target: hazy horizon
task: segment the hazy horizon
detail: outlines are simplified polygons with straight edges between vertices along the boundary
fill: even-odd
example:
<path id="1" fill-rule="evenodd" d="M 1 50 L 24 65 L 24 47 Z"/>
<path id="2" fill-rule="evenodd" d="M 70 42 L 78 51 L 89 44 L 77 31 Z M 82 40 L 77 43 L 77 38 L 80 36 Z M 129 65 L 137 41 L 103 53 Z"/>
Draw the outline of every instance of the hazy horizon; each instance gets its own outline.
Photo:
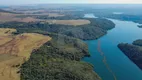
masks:
<path id="1" fill-rule="evenodd" d="M 37 0 L 11 0 L 13 1 L 7 0 L 0 0 L 1 1 L 0 5 L 20 5 L 35 4 L 142 4 L 142 0 L 39 0 L 41 1 Z"/>

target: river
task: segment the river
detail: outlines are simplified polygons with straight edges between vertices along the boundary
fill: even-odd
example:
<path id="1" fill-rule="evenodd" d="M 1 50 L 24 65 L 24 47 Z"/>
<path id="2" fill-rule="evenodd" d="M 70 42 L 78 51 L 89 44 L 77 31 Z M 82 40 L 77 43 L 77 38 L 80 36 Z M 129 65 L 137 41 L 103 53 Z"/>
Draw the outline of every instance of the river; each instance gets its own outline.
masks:
<path id="1" fill-rule="evenodd" d="M 133 22 L 127 21 L 123 21 L 112 19 L 108 19 L 112 21 L 116 24 L 116 25 L 114 29 L 108 31 L 108 33 L 104 36 L 100 38 L 97 40 L 90 40 L 84 41 L 88 44 L 90 55 L 91 53 L 91 57 L 87 58 L 87 57 L 83 59 L 85 61 L 90 63 L 94 65 L 94 69 L 102 79 L 103 80 L 142 80 L 142 70 L 141 70 L 126 56 L 125 55 L 117 46 L 118 44 L 123 42 L 124 43 L 129 43 L 131 44 L 134 40 L 138 39 L 142 39 L 142 27 L 141 29 L 137 27 L 138 24 Z M 86 14 L 85 17 L 87 18 L 88 17 L 89 19 L 91 15 L 93 19 L 94 17 L 96 17 L 91 14 Z"/>

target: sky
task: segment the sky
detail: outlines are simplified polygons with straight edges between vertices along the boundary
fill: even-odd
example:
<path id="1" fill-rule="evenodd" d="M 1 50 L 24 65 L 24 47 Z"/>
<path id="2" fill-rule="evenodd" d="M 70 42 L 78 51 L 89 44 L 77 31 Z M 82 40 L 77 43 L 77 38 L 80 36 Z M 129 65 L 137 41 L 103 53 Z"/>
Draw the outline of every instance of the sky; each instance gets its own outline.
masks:
<path id="1" fill-rule="evenodd" d="M 78 3 L 82 4 L 80 3 L 85 4 L 83 3 L 88 4 L 103 3 L 103 4 L 106 3 L 111 3 L 120 4 L 118 3 L 122 4 L 120 3 L 127 4 L 125 3 L 132 4 L 138 4 L 136 3 L 141 4 L 142 4 L 142 0 L 0 0 L 0 5 L 13 5 L 28 4 L 41 4 L 56 3 Z"/>

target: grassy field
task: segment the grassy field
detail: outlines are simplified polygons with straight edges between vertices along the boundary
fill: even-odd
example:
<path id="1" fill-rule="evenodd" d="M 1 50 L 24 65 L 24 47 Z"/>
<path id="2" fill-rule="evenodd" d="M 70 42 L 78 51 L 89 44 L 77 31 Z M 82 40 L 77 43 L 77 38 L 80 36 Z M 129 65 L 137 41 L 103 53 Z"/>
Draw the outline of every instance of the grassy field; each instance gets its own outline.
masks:
<path id="1" fill-rule="evenodd" d="M 16 29 L 3 28 L 0 28 L 0 45 L 4 44 L 9 41 L 12 40 L 13 37 L 11 33 L 16 31 Z"/>
<path id="2" fill-rule="evenodd" d="M 2 28 L 0 30 L 0 79 L 5 80 L 20 80 L 20 74 L 16 73 L 19 71 L 19 66 L 24 62 L 30 57 L 30 52 L 31 54 L 32 50 L 37 49 L 45 43 L 50 40 L 52 39 L 48 36 L 45 36 L 40 34 L 32 33 L 26 33 L 15 36 L 10 33 L 17 31 L 15 29 L 11 29 L 7 28 L 6 29 Z"/>
<path id="3" fill-rule="evenodd" d="M 71 25 L 78 26 L 79 25 L 90 24 L 90 21 L 88 20 L 78 19 L 80 20 L 46 20 L 48 23 L 53 24 L 58 24 L 67 25 Z"/>
<path id="4" fill-rule="evenodd" d="M 0 28 L 0 36 L 9 35 L 11 35 L 12 32 L 16 32 L 16 29 L 4 28 Z"/>

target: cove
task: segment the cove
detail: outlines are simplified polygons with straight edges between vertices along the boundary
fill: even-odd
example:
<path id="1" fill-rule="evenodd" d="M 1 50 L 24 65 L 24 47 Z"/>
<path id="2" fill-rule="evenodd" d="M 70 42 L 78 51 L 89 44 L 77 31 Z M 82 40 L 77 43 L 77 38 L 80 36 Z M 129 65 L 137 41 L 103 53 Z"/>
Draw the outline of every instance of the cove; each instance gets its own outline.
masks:
<path id="1" fill-rule="evenodd" d="M 115 27 L 114 29 L 108 31 L 108 33 L 104 36 L 96 40 L 90 40 L 84 41 L 88 44 L 90 55 L 91 53 L 91 57 L 85 57 L 83 60 L 90 63 L 94 66 L 94 69 L 102 79 L 103 80 L 142 80 L 142 70 L 141 70 L 126 56 L 124 54 L 117 46 L 118 44 L 123 42 L 124 43 L 130 43 L 130 44 L 134 41 L 138 39 L 142 39 L 142 29 L 137 27 L 138 24 L 133 22 L 127 21 L 123 21 L 112 19 L 108 19 L 114 22 L 116 26 Z M 91 15 L 88 17 L 92 16 L 93 19 L 95 17 Z M 87 14 L 86 19 L 89 14 Z"/>

